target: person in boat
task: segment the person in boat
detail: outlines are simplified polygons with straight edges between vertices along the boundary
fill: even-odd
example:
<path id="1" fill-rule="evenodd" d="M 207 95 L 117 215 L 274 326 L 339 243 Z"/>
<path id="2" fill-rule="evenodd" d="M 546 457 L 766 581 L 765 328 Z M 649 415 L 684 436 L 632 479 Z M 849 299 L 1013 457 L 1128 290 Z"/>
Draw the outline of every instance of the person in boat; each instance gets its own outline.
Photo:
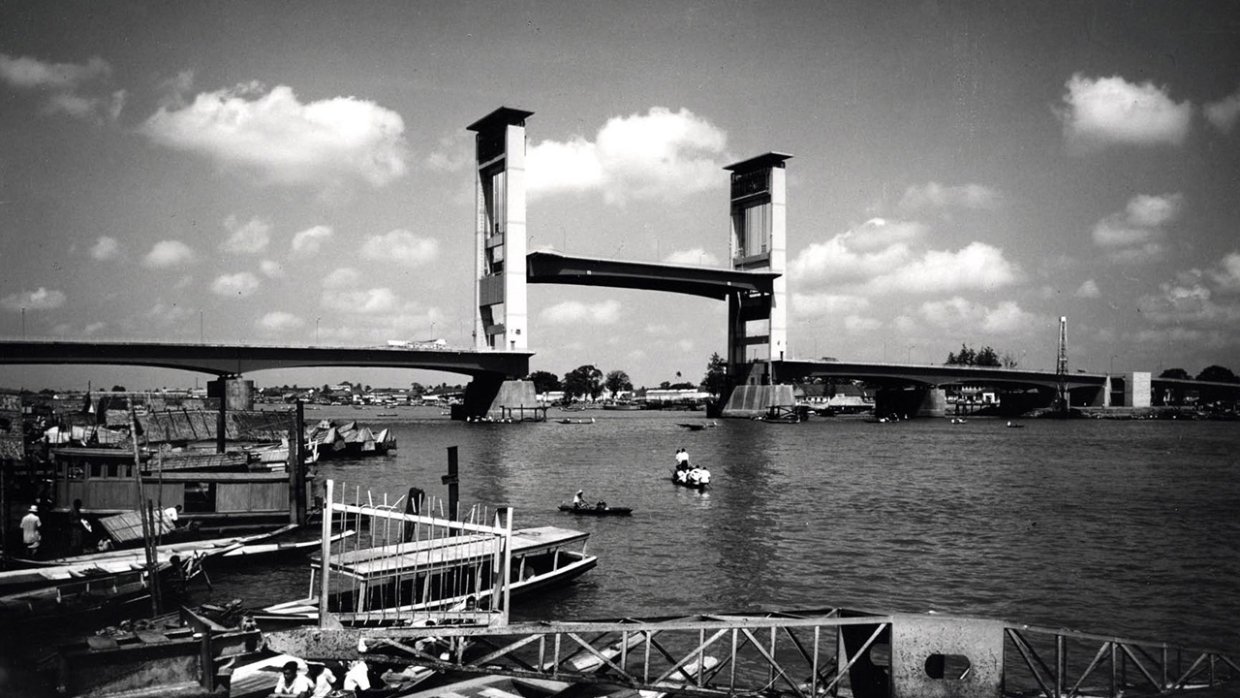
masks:
<path id="1" fill-rule="evenodd" d="M 677 468 L 678 471 L 686 471 L 690 469 L 689 462 L 689 455 L 684 448 L 679 448 L 676 454 Z"/>
<path id="2" fill-rule="evenodd" d="M 579 508 L 585 506 L 584 491 L 579 489 L 573 499 L 573 508 Z"/>
<path id="3" fill-rule="evenodd" d="M 308 698 L 316 686 L 301 670 L 300 662 L 291 660 L 284 664 L 271 696 L 281 697 L 290 696 L 297 698 Z"/>
<path id="4" fill-rule="evenodd" d="M 21 519 L 20 526 L 22 531 L 23 541 L 27 555 L 31 558 L 36 558 L 39 552 L 42 537 L 41 532 L 42 523 L 38 513 L 38 506 L 32 504 L 27 515 Z"/>
<path id="5" fill-rule="evenodd" d="M 603 510 L 607 509 L 607 505 L 605 501 L 600 500 L 595 504 L 595 508 L 599 510 Z"/>
<path id="6" fill-rule="evenodd" d="M 314 688 L 310 698 L 327 698 L 335 690 L 334 685 L 336 678 L 334 674 L 327 666 L 320 664 L 315 664 L 310 666 L 308 673 L 308 678 L 314 682 Z"/>
<path id="7" fill-rule="evenodd" d="M 81 510 L 82 499 L 75 499 L 70 514 L 69 546 L 71 555 L 78 555 L 83 553 L 88 545 L 88 541 L 93 532 L 91 524 L 85 517 Z"/>
<path id="8" fill-rule="evenodd" d="M 696 485 L 701 485 L 708 484 L 710 480 L 710 472 L 704 468 L 695 465 L 688 473 L 688 478 L 690 482 Z"/>

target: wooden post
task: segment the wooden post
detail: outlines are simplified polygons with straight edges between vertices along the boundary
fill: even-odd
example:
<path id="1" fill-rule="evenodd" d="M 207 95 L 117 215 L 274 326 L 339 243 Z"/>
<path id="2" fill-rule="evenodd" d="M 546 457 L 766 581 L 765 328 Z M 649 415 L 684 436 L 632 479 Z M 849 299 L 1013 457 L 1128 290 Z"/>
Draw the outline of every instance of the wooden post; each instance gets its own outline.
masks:
<path id="1" fill-rule="evenodd" d="M 510 597 L 510 591 L 512 579 L 512 555 L 511 544 L 512 536 L 513 510 L 510 506 L 505 511 L 505 519 L 503 575 L 503 606 L 500 624 L 507 625 L 509 619 Z"/>
<path id="2" fill-rule="evenodd" d="M 458 446 L 451 446 L 446 448 L 448 453 L 448 466 L 447 475 L 441 478 L 442 483 L 448 486 L 448 515 L 450 521 L 457 521 L 459 496 L 458 451 Z"/>
<path id="3" fill-rule="evenodd" d="M 307 504 L 305 451 L 302 443 L 304 431 L 303 425 L 304 415 L 304 403 L 299 399 L 296 403 L 295 410 L 289 430 L 289 448 L 287 462 L 289 481 L 290 509 L 290 522 L 305 525 L 307 521 Z"/>
<path id="4" fill-rule="evenodd" d="M 334 502 L 334 481 L 330 479 L 326 480 L 325 500 L 323 504 L 321 528 L 321 544 L 320 555 L 321 559 L 319 605 L 319 617 L 318 622 L 319 628 L 327 628 L 330 570 L 331 522 L 332 506 Z"/>
<path id="5" fill-rule="evenodd" d="M 226 442 L 226 423 L 227 401 L 227 378 L 222 376 L 216 379 L 219 386 L 219 407 L 217 417 L 216 442 L 217 453 L 221 454 L 225 452 Z"/>
<path id="6" fill-rule="evenodd" d="M 158 603 L 156 597 L 156 588 L 159 582 L 154 555 L 154 551 L 151 546 L 151 531 L 147 518 L 141 471 L 140 448 L 138 442 L 137 420 L 131 404 L 129 411 L 130 423 L 130 433 L 133 445 L 134 464 L 133 471 L 136 488 L 136 500 L 135 513 L 139 516 L 142 525 L 148 581 L 151 586 L 151 604 L 152 616 L 158 615 Z"/>

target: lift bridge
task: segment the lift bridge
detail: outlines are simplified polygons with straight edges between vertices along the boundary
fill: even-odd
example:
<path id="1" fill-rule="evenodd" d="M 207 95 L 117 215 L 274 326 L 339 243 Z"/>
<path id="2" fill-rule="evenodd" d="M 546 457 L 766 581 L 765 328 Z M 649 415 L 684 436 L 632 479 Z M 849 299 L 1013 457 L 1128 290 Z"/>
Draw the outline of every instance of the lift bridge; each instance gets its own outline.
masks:
<path id="1" fill-rule="evenodd" d="M 591 693 L 650 698 L 665 693 L 714 697 L 746 696 L 891 698 L 1037 696 L 1045 697 L 1162 695 L 1191 692 L 1199 696 L 1240 695 L 1240 663 L 1218 651 L 995 620 L 932 614 L 886 613 L 835 608 L 816 610 L 581 621 L 508 622 L 507 594 L 492 596 L 503 607 L 498 619 L 472 621 L 458 614 L 402 618 L 390 626 L 345 628 L 328 612 L 318 616 L 318 624 L 265 633 L 267 648 L 312 660 L 365 660 L 376 664 L 418 666 L 441 671 L 559 681 L 584 685 Z M 329 482 L 323 524 L 338 516 L 383 548 L 390 532 L 414 524 L 423 537 L 430 526 L 450 537 L 484 528 L 413 511 L 353 493 L 353 504 L 332 496 L 333 484 Z M 493 529 L 501 548 L 512 537 L 510 509 L 507 523 Z M 512 578 L 508 563 L 494 566 L 496 582 Z M 449 512 L 456 509 L 455 476 L 450 466 Z M 406 527 L 399 540 L 410 540 Z M 506 559 L 501 549 L 494 560 Z"/>

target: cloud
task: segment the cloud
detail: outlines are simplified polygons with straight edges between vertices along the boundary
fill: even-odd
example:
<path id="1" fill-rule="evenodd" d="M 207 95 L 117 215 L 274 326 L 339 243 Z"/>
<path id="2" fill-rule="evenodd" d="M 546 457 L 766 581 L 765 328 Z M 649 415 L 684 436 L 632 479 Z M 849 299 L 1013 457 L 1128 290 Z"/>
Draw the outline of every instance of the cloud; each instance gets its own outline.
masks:
<path id="1" fill-rule="evenodd" d="M 157 242 L 143 260 L 143 264 L 150 268 L 168 268 L 187 264 L 195 260 L 195 252 L 187 245 L 179 241 L 171 240 Z"/>
<path id="2" fill-rule="evenodd" d="M 1136 264 L 1157 260 L 1162 257 L 1165 250 L 1162 240 L 1165 236 L 1164 226 L 1177 219 L 1182 205 L 1183 196 L 1177 192 L 1156 196 L 1140 194 L 1129 199 L 1123 211 L 1111 214 L 1096 223 L 1092 231 L 1092 237 L 1096 245 L 1108 251 L 1108 258 L 1115 263 Z"/>
<path id="3" fill-rule="evenodd" d="M 1216 271 L 1211 272 L 1211 277 L 1218 285 L 1220 290 L 1228 292 L 1240 291 L 1240 252 L 1231 252 L 1223 257 Z"/>
<path id="4" fill-rule="evenodd" d="M 274 311 L 266 314 L 259 319 L 256 323 L 256 327 L 263 332 L 270 334 L 278 334 L 304 327 L 306 323 L 303 319 L 293 314 L 282 311 Z"/>
<path id="5" fill-rule="evenodd" d="M 1240 89 L 1238 91 L 1216 102 L 1207 103 L 1203 108 L 1203 113 L 1206 118 L 1216 129 L 1225 134 L 1229 134 L 1240 116 Z"/>
<path id="6" fill-rule="evenodd" d="M 1092 299 L 1099 298 L 1101 294 L 1098 285 L 1094 279 L 1088 279 L 1082 283 L 1080 287 L 1073 294 L 1075 297 Z"/>
<path id="7" fill-rule="evenodd" d="M 1240 307 L 1232 305 L 1222 305 L 1214 301 L 1211 290 L 1202 284 L 1162 283 L 1158 293 L 1142 296 L 1137 301 L 1137 306 L 1145 319 L 1156 325 L 1198 327 L 1211 330 L 1240 328 Z"/>
<path id="8" fill-rule="evenodd" d="M 97 241 L 95 245 L 91 248 L 90 253 L 93 258 L 101 261 L 113 259 L 119 254 L 119 244 L 116 239 L 108 236 L 101 236 Z"/>
<path id="9" fill-rule="evenodd" d="M 434 260 L 438 257 L 440 243 L 436 239 L 422 237 L 409 231 L 397 229 L 381 235 L 368 235 L 361 249 L 361 258 L 372 261 L 391 262 L 411 267 L 416 267 Z"/>
<path id="10" fill-rule="evenodd" d="M 318 225 L 299 232 L 294 235 L 291 246 L 294 253 L 301 255 L 310 255 L 319 252 L 323 244 L 330 240 L 334 234 L 333 230 L 330 226 Z"/>
<path id="11" fill-rule="evenodd" d="M 882 322 L 876 319 L 854 315 L 844 317 L 843 326 L 846 332 L 850 334 L 861 334 L 882 328 Z"/>
<path id="12" fill-rule="evenodd" d="M 967 184 L 956 186 L 944 186 L 936 182 L 930 182 L 922 186 L 912 186 L 907 189 L 899 202 L 899 206 L 904 209 L 947 208 L 958 208 L 991 210 L 999 207 L 1002 203 L 1001 196 L 993 190 L 980 184 Z"/>
<path id="13" fill-rule="evenodd" d="M 443 172 L 458 172 L 467 169 L 474 163 L 475 151 L 475 143 L 474 134 L 463 131 L 440 139 L 437 150 L 428 155 L 426 163 L 430 169 Z"/>
<path id="14" fill-rule="evenodd" d="M 921 237 L 926 227 L 918 223 L 874 218 L 860 226 L 821 243 L 813 243 L 799 253 L 789 264 L 789 272 L 792 279 L 799 282 L 841 283 L 871 277 L 906 262 L 912 254 L 908 243 Z"/>
<path id="15" fill-rule="evenodd" d="M 371 315 L 391 313 L 399 308 L 399 299 L 395 293 L 387 288 L 373 288 L 364 290 L 338 289 L 325 289 L 320 300 L 321 306 L 325 309 L 342 313 Z"/>
<path id="16" fill-rule="evenodd" d="M 693 266 L 720 266 L 719 259 L 702 248 L 693 248 L 686 250 L 674 251 L 664 258 L 663 263 L 667 264 Z"/>
<path id="17" fill-rule="evenodd" d="M 408 166 L 403 121 L 399 114 L 374 103 L 350 97 L 339 97 L 302 104 L 289 86 L 278 86 L 268 91 L 258 82 L 196 95 L 191 105 L 163 105 L 138 129 L 155 143 L 208 158 L 223 168 L 238 167 L 254 173 L 262 180 L 274 184 L 339 186 L 357 180 L 380 188 L 405 174 Z"/>
<path id="18" fill-rule="evenodd" d="M 116 91 L 109 94 L 96 86 L 110 79 L 112 72 L 110 64 L 98 57 L 93 57 L 84 64 L 51 63 L 30 57 L 15 57 L 0 53 L 0 81 L 14 89 L 43 92 L 45 99 L 43 110 L 47 113 L 63 113 L 76 118 L 88 118 L 100 120 L 115 120 L 124 106 L 126 95 L 124 91 Z M 99 94 L 82 94 L 83 90 L 93 90 Z"/>
<path id="19" fill-rule="evenodd" d="M 837 317 L 841 315 L 854 314 L 870 308 L 870 300 L 861 296 L 832 294 L 825 293 L 813 294 L 793 293 L 791 297 L 791 308 L 798 317 L 811 317 L 824 316 Z"/>
<path id="20" fill-rule="evenodd" d="M 957 330 L 963 328 L 973 328 L 992 335 L 1014 335 L 1040 325 L 1044 322 L 1039 316 L 1025 311 L 1014 301 L 1004 301 L 993 307 L 989 307 L 983 304 L 971 302 L 961 297 L 957 296 L 943 301 L 929 301 L 922 304 L 918 310 L 920 317 L 929 324 L 940 329 L 949 330 Z"/>
<path id="21" fill-rule="evenodd" d="M 235 296 L 242 298 L 252 295 L 261 286 L 258 278 L 250 272 L 240 272 L 235 274 L 226 274 L 218 277 L 211 283 L 211 291 L 218 295 L 229 297 Z"/>
<path id="22" fill-rule="evenodd" d="M 527 157 L 528 193 L 531 198 L 569 192 L 602 191 L 606 204 L 624 205 L 628 200 L 661 200 L 673 202 L 695 193 L 718 187 L 723 178 L 727 137 L 724 131 L 686 109 L 675 112 L 663 107 L 652 107 L 647 113 L 609 119 L 598 131 L 593 142 L 579 136 L 563 142 L 545 141 L 529 148 Z"/>
<path id="23" fill-rule="evenodd" d="M 1191 102 L 1175 103 L 1164 90 L 1148 82 L 1138 85 L 1130 83 L 1119 76 L 1091 79 L 1075 73 L 1067 82 L 1062 106 L 1054 111 L 1062 123 L 1065 137 L 1070 147 L 1078 151 L 1096 150 L 1112 145 L 1181 145 L 1188 133 L 1192 111 Z"/>
<path id="24" fill-rule="evenodd" d="M 273 260 L 263 260 L 260 264 L 260 269 L 265 276 L 274 279 L 281 279 L 287 277 L 283 266 L 280 262 Z"/>
<path id="25" fill-rule="evenodd" d="M 146 321 L 164 327 L 183 325 L 196 314 L 192 310 L 174 303 L 169 303 L 159 300 L 145 315 Z"/>
<path id="26" fill-rule="evenodd" d="M 242 223 L 233 216 L 229 216 L 224 224 L 231 234 L 224 242 L 220 244 L 219 249 L 227 253 L 245 255 L 261 253 L 268 245 L 270 241 L 270 225 L 258 218 L 254 218 L 247 222 Z"/>
<path id="27" fill-rule="evenodd" d="M 40 287 L 34 291 L 26 291 L 8 295 L 0 299 L 0 306 L 10 311 L 19 312 L 23 310 L 49 310 L 59 308 L 66 302 L 66 295 L 58 290 L 50 290 L 44 287 Z"/>
<path id="28" fill-rule="evenodd" d="M 608 300 L 594 304 L 587 304 L 576 301 L 565 301 L 542 310 L 539 316 L 540 320 L 552 325 L 571 325 L 578 324 L 609 325 L 616 324 L 620 317 L 620 302 L 613 300 Z"/>
<path id="29" fill-rule="evenodd" d="M 974 242 L 957 252 L 928 250 L 923 256 L 889 272 L 880 274 L 867 282 L 866 287 L 870 292 L 879 293 L 902 291 L 918 293 L 939 292 L 950 292 L 969 289 L 976 290 L 992 290 L 1014 284 L 1023 277 L 1018 267 L 1004 258 L 1001 249 L 979 242 Z"/>
<path id="30" fill-rule="evenodd" d="M 350 288 L 356 286 L 362 279 L 360 272 L 354 268 L 350 267 L 340 267 L 325 275 L 322 282 L 325 289 L 333 289 Z"/>

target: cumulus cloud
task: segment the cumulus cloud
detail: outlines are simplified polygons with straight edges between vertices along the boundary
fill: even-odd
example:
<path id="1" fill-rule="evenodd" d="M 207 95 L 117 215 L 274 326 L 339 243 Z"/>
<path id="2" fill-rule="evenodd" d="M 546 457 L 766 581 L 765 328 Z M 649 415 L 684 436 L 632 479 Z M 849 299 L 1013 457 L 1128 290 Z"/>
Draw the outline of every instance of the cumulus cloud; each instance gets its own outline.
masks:
<path id="1" fill-rule="evenodd" d="M 979 242 L 973 242 L 957 252 L 928 250 L 921 257 L 891 271 L 879 274 L 865 285 L 871 292 L 878 293 L 897 291 L 920 293 L 966 290 L 992 290 L 1013 284 L 1023 277 L 1017 266 L 1005 259 L 1001 249 Z"/>
<path id="2" fill-rule="evenodd" d="M 397 229 L 384 234 L 368 235 L 361 248 L 361 258 L 373 261 L 392 262 L 411 267 L 416 267 L 434 260 L 438 257 L 439 243 L 436 239 L 423 237 L 409 231 Z"/>
<path id="3" fill-rule="evenodd" d="M 1130 264 L 1143 263 L 1161 258 L 1164 252 L 1165 226 L 1177 218 L 1182 206 L 1182 195 L 1176 192 L 1157 196 L 1140 194 L 1128 201 L 1124 210 L 1109 215 L 1094 225 L 1092 237 L 1096 245 L 1108 251 L 1108 256 L 1113 262 Z"/>
<path id="4" fill-rule="evenodd" d="M 220 249 L 227 253 L 245 255 L 261 253 L 268 245 L 270 241 L 270 225 L 257 217 L 243 223 L 230 215 L 225 222 L 225 228 L 230 231 L 229 237 L 220 245 Z"/>
<path id="5" fill-rule="evenodd" d="M 212 292 L 218 295 L 229 297 L 238 297 L 243 298 L 251 295 L 261 286 L 258 278 L 250 272 L 240 272 L 238 273 L 221 275 L 214 280 L 211 285 Z"/>
<path id="6" fill-rule="evenodd" d="M 360 272 L 354 268 L 350 267 L 342 267 L 334 270 L 326 275 L 323 279 L 322 284 L 325 289 L 337 289 L 355 287 L 362 279 Z"/>
<path id="7" fill-rule="evenodd" d="M 850 334 L 861 334 L 874 331 L 882 327 L 882 322 L 876 319 L 872 318 L 855 315 L 849 315 L 844 317 L 843 326 L 846 332 Z"/>
<path id="8" fill-rule="evenodd" d="M 0 306 L 10 311 L 19 312 L 23 310 L 47 310 L 59 308 L 66 302 L 66 294 L 58 290 L 50 290 L 44 287 L 40 287 L 34 291 L 25 291 L 8 295 L 0 299 Z"/>
<path id="9" fill-rule="evenodd" d="M 706 120 L 683 108 L 676 112 L 663 107 L 653 107 L 646 114 L 612 117 L 600 128 L 592 142 L 581 135 L 565 141 L 545 141 L 529 148 L 527 156 L 528 193 L 531 198 L 566 192 L 603 191 L 606 203 L 622 205 L 629 200 L 652 200 L 675 201 L 692 194 L 719 186 L 722 179 L 721 169 L 725 163 L 726 133 Z"/>
<path id="10" fill-rule="evenodd" d="M 542 310 L 539 316 L 541 321 L 554 325 L 577 325 L 581 324 L 610 325 L 617 323 L 620 317 L 620 302 L 613 300 L 608 300 L 594 304 L 588 304 L 575 301 L 565 301 Z"/>
<path id="11" fill-rule="evenodd" d="M 1231 252 L 1223 257 L 1217 270 L 1211 272 L 1211 277 L 1222 291 L 1240 291 L 1240 252 Z"/>
<path id="12" fill-rule="evenodd" d="M 119 244 L 116 239 L 108 236 L 101 236 L 97 241 L 90 251 L 91 256 L 95 259 L 100 261 L 114 259 L 119 253 Z"/>
<path id="13" fill-rule="evenodd" d="M 330 226 L 318 225 L 296 233 L 292 240 L 292 250 L 295 254 L 304 255 L 310 255 L 319 252 L 323 245 L 333 237 L 334 233 Z"/>
<path id="14" fill-rule="evenodd" d="M 287 277 L 283 266 L 280 262 L 273 260 L 263 260 L 260 264 L 260 269 L 265 276 L 274 279 L 281 279 Z"/>
<path id="15" fill-rule="evenodd" d="M 1225 134 L 1230 133 L 1235 124 L 1240 117 L 1240 90 L 1218 101 L 1207 103 L 1202 110 L 1206 118 L 1216 129 Z"/>
<path id="16" fill-rule="evenodd" d="M 1075 73 L 1066 83 L 1066 92 L 1056 113 L 1062 123 L 1066 140 L 1073 149 L 1080 151 L 1094 150 L 1113 145 L 1127 145 L 1144 146 L 1165 144 L 1180 145 L 1188 134 L 1192 112 L 1191 101 L 1176 103 L 1165 90 L 1149 82 L 1133 84 L 1118 76 L 1093 79 Z"/>
<path id="17" fill-rule="evenodd" d="M 811 244 L 794 258 L 789 265 L 790 276 L 796 281 L 838 283 L 867 278 L 904 263 L 913 255 L 909 243 L 921 237 L 926 228 L 920 223 L 874 218 L 851 230 L 836 236 L 825 242 Z"/>
<path id="18" fill-rule="evenodd" d="M 268 91 L 261 83 L 248 83 L 233 88 L 198 94 L 189 105 L 169 104 L 161 107 L 140 126 L 140 131 L 157 144 L 206 157 L 222 167 L 238 167 L 256 174 L 260 180 L 275 184 L 339 186 L 359 180 L 379 188 L 404 175 L 408 167 L 403 121 L 399 114 L 374 103 L 350 97 L 339 97 L 302 104 L 289 86 L 278 86 Z"/>
<path id="19" fill-rule="evenodd" d="M 791 308 L 798 317 L 815 317 L 820 316 L 837 317 L 841 315 L 854 314 L 870 308 L 870 302 L 867 298 L 860 296 L 823 293 L 813 294 L 793 293 L 791 297 Z"/>
<path id="20" fill-rule="evenodd" d="M 1001 335 L 1018 334 L 1032 326 L 1040 325 L 1042 320 L 1037 316 L 1024 310 L 1014 301 L 1004 301 L 993 307 L 969 301 L 961 297 L 957 296 L 946 300 L 925 302 L 918 309 L 919 316 L 928 324 L 941 329 L 952 330 L 963 328 L 977 328 L 988 334 Z"/>
<path id="21" fill-rule="evenodd" d="M 169 268 L 191 263 L 195 258 L 195 252 L 187 245 L 179 241 L 169 240 L 156 243 L 145 257 L 143 264 L 150 268 Z"/>
<path id="22" fill-rule="evenodd" d="M 161 327 L 170 327 L 183 325 L 192 317 L 198 314 L 190 309 L 175 303 L 168 303 L 159 299 L 145 315 L 145 320 Z"/>
<path id="23" fill-rule="evenodd" d="M 352 289 L 329 288 L 324 290 L 321 297 L 321 305 L 324 309 L 342 313 L 353 313 L 369 315 L 390 313 L 398 309 L 400 304 L 398 296 L 388 288 Z"/>
<path id="24" fill-rule="evenodd" d="M 305 326 L 306 322 L 301 318 L 296 315 L 282 311 L 274 311 L 266 314 L 259 319 L 256 323 L 256 327 L 263 332 L 270 334 L 278 334 L 297 329 Z"/>
<path id="25" fill-rule="evenodd" d="M 107 92 L 99 88 L 112 76 L 112 66 L 99 57 L 93 57 L 83 64 L 46 62 L 32 57 L 15 57 L 0 53 L 0 81 L 14 89 L 40 92 L 45 98 L 43 110 L 48 113 L 63 113 L 76 118 L 88 118 L 100 120 L 115 120 L 124 106 L 126 95 L 124 91 Z"/>
<path id="26" fill-rule="evenodd" d="M 979 184 L 967 184 L 955 186 L 945 186 L 933 181 L 921 186 L 912 186 L 907 189 L 899 202 L 899 206 L 906 209 L 949 208 L 983 209 L 988 210 L 998 208 L 1001 204 L 1001 197 L 996 191 Z"/>
<path id="27" fill-rule="evenodd" d="M 695 266 L 719 266 L 719 259 L 714 255 L 706 251 L 702 248 L 694 248 L 685 250 L 675 251 L 671 253 L 664 258 L 663 262 L 667 264 Z"/>
<path id="28" fill-rule="evenodd" d="M 427 156 L 426 163 L 430 169 L 445 172 L 458 172 L 466 169 L 474 164 L 475 150 L 474 134 L 463 131 L 440 139 L 437 149 Z"/>
<path id="29" fill-rule="evenodd" d="M 1087 299 L 1099 298 L 1101 294 L 1098 285 L 1094 279 L 1088 279 L 1082 283 L 1080 287 L 1074 292 L 1073 296 L 1080 298 L 1089 298 Z"/>
<path id="30" fill-rule="evenodd" d="M 1202 284 L 1162 283 L 1159 288 L 1159 292 L 1145 295 L 1137 299 L 1137 306 L 1145 318 L 1153 324 L 1217 329 L 1221 327 L 1240 328 L 1240 306 L 1219 304 L 1215 301 L 1209 288 Z"/>

